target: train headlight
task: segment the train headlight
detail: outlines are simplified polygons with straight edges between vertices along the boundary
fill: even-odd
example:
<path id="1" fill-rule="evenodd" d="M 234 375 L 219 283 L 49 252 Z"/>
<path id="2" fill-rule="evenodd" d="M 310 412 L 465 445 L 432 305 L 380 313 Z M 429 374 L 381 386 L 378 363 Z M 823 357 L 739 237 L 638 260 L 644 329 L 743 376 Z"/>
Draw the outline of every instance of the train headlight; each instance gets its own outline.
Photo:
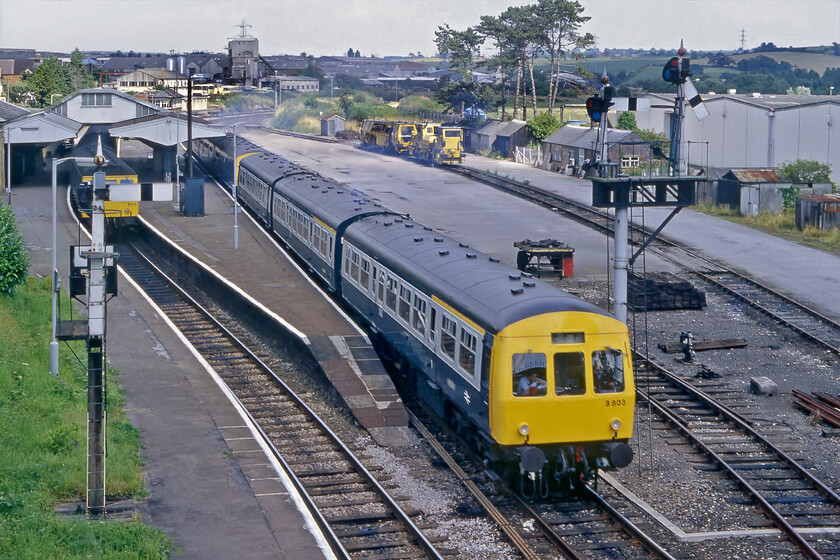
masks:
<path id="1" fill-rule="evenodd" d="M 621 428 L 622 425 L 620 420 L 618 419 L 613 419 L 610 425 L 613 430 L 613 431 L 618 432 Z"/>
<path id="2" fill-rule="evenodd" d="M 530 431 L 528 424 L 524 423 L 520 425 L 519 429 L 519 433 L 523 436 L 527 437 L 529 435 Z"/>

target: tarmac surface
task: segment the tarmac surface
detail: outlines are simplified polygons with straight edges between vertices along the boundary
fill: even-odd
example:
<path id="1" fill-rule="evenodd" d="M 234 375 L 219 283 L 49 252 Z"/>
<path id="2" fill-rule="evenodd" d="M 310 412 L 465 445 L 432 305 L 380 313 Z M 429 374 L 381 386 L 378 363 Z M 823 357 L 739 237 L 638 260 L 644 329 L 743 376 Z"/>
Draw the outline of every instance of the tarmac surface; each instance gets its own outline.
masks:
<path id="1" fill-rule="evenodd" d="M 247 129 L 242 135 L 290 160 L 318 170 L 322 175 L 353 185 L 394 210 L 408 212 L 418 221 L 447 233 L 513 265 L 516 252 L 511 243 L 527 237 L 531 239 L 555 238 L 574 247 L 575 278 L 604 278 L 607 272 L 606 241 L 604 236 L 584 226 L 484 185 L 479 185 L 445 171 L 426 167 L 413 161 L 363 150 L 351 144 L 326 144 L 281 135 L 263 130 Z M 840 323 L 840 255 L 812 248 L 685 208 L 664 229 L 662 236 L 683 243 L 749 274 Z M 512 162 L 468 154 L 463 165 L 531 184 L 583 203 L 592 204 L 592 182 Z M 643 221 L 650 230 L 656 228 L 670 212 L 671 208 L 646 208 Z M 678 268 L 648 250 L 647 271 L 677 272 Z M 634 221 L 639 222 L 638 215 L 634 210 Z"/>

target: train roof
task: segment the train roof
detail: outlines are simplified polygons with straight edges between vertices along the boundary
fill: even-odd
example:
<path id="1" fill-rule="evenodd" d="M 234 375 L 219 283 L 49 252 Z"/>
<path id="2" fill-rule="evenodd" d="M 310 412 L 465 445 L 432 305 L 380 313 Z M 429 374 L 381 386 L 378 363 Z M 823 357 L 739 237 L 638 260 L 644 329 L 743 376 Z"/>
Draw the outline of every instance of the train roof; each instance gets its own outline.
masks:
<path id="1" fill-rule="evenodd" d="M 318 219 L 336 232 L 343 223 L 356 217 L 373 213 L 390 213 L 391 211 L 370 199 L 364 192 L 327 179 L 308 169 L 293 163 L 250 142 L 237 140 L 237 154 L 241 155 L 250 151 L 255 154 L 241 160 L 241 166 L 271 184 L 298 207 Z M 232 136 L 216 142 L 226 153 L 232 153 Z"/>
<path id="2" fill-rule="evenodd" d="M 388 215 L 363 218 L 349 227 L 345 237 L 369 254 L 374 255 L 386 266 L 463 313 L 483 327 L 493 332 L 498 332 L 509 325 L 526 318 L 544 313 L 576 311 L 611 316 L 606 311 L 501 262 L 464 244 L 409 219 Z"/>

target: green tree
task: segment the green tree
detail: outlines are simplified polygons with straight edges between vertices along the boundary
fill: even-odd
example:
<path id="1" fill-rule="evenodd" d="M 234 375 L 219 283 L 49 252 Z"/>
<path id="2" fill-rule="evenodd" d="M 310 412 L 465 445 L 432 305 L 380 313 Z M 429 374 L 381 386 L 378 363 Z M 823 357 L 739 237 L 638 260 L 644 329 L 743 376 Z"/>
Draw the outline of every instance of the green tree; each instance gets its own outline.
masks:
<path id="1" fill-rule="evenodd" d="M 12 103 L 22 105 L 27 103 L 31 94 L 31 89 L 28 80 L 25 80 L 20 82 L 8 84 L 4 86 L 5 91 L 9 101 Z"/>
<path id="2" fill-rule="evenodd" d="M 81 89 L 90 88 L 95 86 L 95 79 L 85 68 L 83 62 L 83 55 L 77 47 L 71 54 L 70 63 L 65 68 L 65 72 L 67 79 L 67 92 L 72 93 Z"/>
<path id="3" fill-rule="evenodd" d="M 619 114 L 617 121 L 617 129 L 628 130 L 635 132 L 639 131 L 638 130 L 637 122 L 634 113 L 630 111 L 624 111 Z"/>
<path id="4" fill-rule="evenodd" d="M 0 207 L 0 294 L 13 294 L 17 286 L 24 282 L 28 274 L 29 262 L 27 253 L 24 247 L 21 234 L 19 233 L 12 208 L 4 205 Z"/>
<path id="5" fill-rule="evenodd" d="M 469 107 L 486 109 L 491 104 L 493 93 L 489 85 L 462 81 L 452 82 L 443 77 L 439 82 L 439 88 L 436 96 L 438 101 L 449 111 L 463 115 L 464 108 Z"/>
<path id="6" fill-rule="evenodd" d="M 350 112 L 354 104 L 353 96 L 344 90 L 339 97 L 338 103 L 341 110 L 345 118 L 345 119 L 349 119 Z"/>
<path id="7" fill-rule="evenodd" d="M 435 42 L 441 55 L 448 57 L 450 71 L 460 74 L 462 82 L 472 82 L 475 60 L 480 54 L 480 47 L 484 39 L 474 28 L 468 28 L 464 31 L 457 31 L 444 24 L 435 31 Z"/>
<path id="8" fill-rule="evenodd" d="M 43 107 L 51 104 L 51 95 L 66 95 L 68 92 L 67 83 L 68 81 L 64 69 L 56 57 L 50 57 L 43 61 L 33 75 L 28 81 L 32 92 L 35 96 L 37 105 Z"/>
<path id="9" fill-rule="evenodd" d="M 782 178 L 787 181 L 798 184 L 826 182 L 831 182 L 831 166 L 814 160 L 808 160 L 798 159 L 794 161 L 784 163 L 780 168 L 779 173 Z"/>
<path id="10" fill-rule="evenodd" d="M 559 78 L 561 71 L 561 62 L 570 56 L 581 57 L 578 53 L 594 45 L 596 41 L 591 33 L 579 34 L 580 26 L 591 19 L 582 15 L 584 9 L 579 2 L 568 0 L 538 0 L 538 4 L 534 8 L 539 32 L 537 43 L 548 54 L 549 62 L 549 77 L 548 112 L 552 115 L 555 102 L 560 89 L 563 84 Z"/>
<path id="11" fill-rule="evenodd" d="M 541 113 L 536 117 L 526 122 L 526 127 L 532 138 L 539 143 L 559 129 L 562 125 L 554 116 L 548 113 Z"/>

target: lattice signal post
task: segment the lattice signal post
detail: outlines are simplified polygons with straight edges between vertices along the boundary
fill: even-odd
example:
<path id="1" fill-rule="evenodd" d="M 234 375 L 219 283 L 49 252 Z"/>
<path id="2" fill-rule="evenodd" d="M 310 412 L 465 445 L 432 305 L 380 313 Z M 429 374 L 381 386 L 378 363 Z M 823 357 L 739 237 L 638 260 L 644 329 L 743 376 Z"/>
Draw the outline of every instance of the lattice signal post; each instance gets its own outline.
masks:
<path id="1" fill-rule="evenodd" d="M 614 315 L 623 322 L 627 323 L 627 306 L 628 270 L 647 246 L 682 208 L 695 204 L 697 183 L 706 180 L 706 177 L 694 176 L 672 177 L 625 177 L 614 178 L 592 178 L 594 207 L 615 209 L 614 240 L 614 285 L 613 289 Z M 629 259 L 629 210 L 634 207 L 673 207 L 674 209 L 658 228 L 648 237 L 637 251 Z"/>

